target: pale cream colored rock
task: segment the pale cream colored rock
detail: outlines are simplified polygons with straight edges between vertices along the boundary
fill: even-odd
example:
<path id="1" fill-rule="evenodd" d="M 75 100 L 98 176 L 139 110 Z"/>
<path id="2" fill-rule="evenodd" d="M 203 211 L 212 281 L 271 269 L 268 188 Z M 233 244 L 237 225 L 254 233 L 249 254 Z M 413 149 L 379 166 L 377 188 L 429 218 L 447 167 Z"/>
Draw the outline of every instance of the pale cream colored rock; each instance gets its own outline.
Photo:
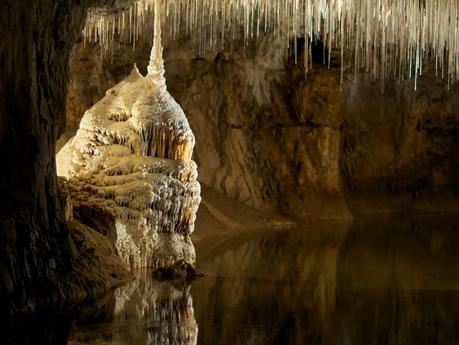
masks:
<path id="1" fill-rule="evenodd" d="M 168 267 L 181 260 L 192 265 L 195 261 L 195 252 L 189 236 L 193 231 L 196 214 L 200 201 L 200 186 L 197 180 L 197 166 L 191 159 L 195 139 L 182 109 L 167 91 L 164 76 L 159 23 L 155 29 L 155 42 L 153 47 L 147 76 L 142 76 L 135 65 L 129 76 L 106 92 L 105 96 L 85 113 L 76 134 L 57 155 L 57 175 L 68 178 L 71 195 L 77 205 L 104 208 L 116 217 L 116 234 L 115 245 L 121 258 L 132 267 Z"/>

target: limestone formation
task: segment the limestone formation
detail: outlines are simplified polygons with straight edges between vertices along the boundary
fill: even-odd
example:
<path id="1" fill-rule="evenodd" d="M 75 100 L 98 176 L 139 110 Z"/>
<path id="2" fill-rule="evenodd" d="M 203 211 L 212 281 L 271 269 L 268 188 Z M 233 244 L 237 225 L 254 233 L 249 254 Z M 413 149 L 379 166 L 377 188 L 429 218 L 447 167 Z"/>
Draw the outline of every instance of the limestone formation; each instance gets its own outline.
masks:
<path id="1" fill-rule="evenodd" d="M 160 37 L 159 10 L 157 13 L 154 42 L 147 76 L 142 76 L 135 65 L 130 75 L 107 92 L 105 97 L 88 110 L 82 118 L 78 132 L 63 148 L 57 156 L 57 174 L 69 179 L 70 192 L 76 205 L 95 207 L 107 210 L 116 217 L 115 245 L 121 258 L 131 266 L 160 268 L 169 267 L 179 261 L 193 264 L 195 260 L 194 248 L 189 237 L 193 230 L 196 213 L 200 202 L 200 187 L 197 181 L 197 166 L 191 159 L 195 139 L 183 111 L 166 89 Z"/>

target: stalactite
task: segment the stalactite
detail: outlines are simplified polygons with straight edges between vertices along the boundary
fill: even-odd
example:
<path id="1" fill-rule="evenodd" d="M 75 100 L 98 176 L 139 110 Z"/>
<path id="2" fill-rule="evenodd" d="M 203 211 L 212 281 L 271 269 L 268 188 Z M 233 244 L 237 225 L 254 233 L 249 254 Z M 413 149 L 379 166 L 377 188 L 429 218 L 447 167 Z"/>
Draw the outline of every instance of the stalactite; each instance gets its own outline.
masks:
<path id="1" fill-rule="evenodd" d="M 237 37 L 237 29 L 242 28 L 241 36 L 245 47 L 250 39 L 256 39 L 261 31 L 282 37 L 288 42 L 293 39 L 295 62 L 297 58 L 296 38 L 303 36 L 305 40 L 305 71 L 311 67 L 311 44 L 316 39 L 320 39 L 329 50 L 336 48 L 340 51 L 341 60 L 354 61 L 355 72 L 361 69 L 371 73 L 375 79 L 397 78 L 402 79 L 411 78 L 416 85 L 425 63 L 432 62 L 438 76 L 447 80 L 448 85 L 459 78 L 459 46 L 458 42 L 459 22 L 459 1 L 453 0 L 288 0 L 160 0 L 161 11 L 165 12 L 162 24 L 168 39 L 178 38 L 181 33 L 190 34 L 201 55 L 208 51 L 231 47 L 231 41 Z M 105 57 L 112 51 L 115 36 L 121 41 L 134 43 L 140 36 L 151 37 L 154 17 L 154 0 L 141 0 L 125 11 L 111 12 L 95 10 L 90 13 L 83 34 L 85 42 L 99 41 L 102 46 L 102 53 Z"/>

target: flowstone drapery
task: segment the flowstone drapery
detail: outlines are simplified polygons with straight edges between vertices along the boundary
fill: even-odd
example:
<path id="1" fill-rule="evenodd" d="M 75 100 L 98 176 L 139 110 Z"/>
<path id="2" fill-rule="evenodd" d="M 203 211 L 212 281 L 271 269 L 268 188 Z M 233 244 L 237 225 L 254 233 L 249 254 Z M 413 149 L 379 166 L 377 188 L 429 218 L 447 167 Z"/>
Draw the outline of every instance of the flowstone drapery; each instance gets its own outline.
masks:
<path id="1" fill-rule="evenodd" d="M 189 237 L 194 229 L 194 223 L 200 200 L 200 186 L 197 180 L 197 166 L 191 159 L 195 139 L 183 111 L 166 89 L 162 53 L 159 11 L 155 11 L 155 37 L 147 76 L 142 76 L 135 65 L 130 75 L 107 92 L 105 97 L 88 110 L 82 118 L 78 132 L 57 155 L 57 175 L 67 177 L 72 200 L 78 206 L 101 208 L 113 215 L 116 221 L 115 245 L 121 258 L 132 267 L 168 268 L 178 263 L 195 264 L 194 248 Z"/>

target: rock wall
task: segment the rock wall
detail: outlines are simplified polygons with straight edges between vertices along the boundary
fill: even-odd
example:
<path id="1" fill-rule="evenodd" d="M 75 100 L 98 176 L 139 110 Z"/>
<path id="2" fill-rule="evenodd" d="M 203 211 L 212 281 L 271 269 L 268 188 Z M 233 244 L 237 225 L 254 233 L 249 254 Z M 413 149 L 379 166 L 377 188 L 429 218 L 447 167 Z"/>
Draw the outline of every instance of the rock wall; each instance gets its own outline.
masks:
<path id="1" fill-rule="evenodd" d="M 58 275 L 69 269 L 70 261 L 66 227 L 59 205 L 53 152 L 56 140 L 65 126 L 65 88 L 68 75 L 68 60 L 70 51 L 84 22 L 86 4 L 55 3 L 51 1 L 4 1 L 0 13 L 0 62 L 0 156 L 3 162 L 0 174 L 0 298 L 8 295 L 19 301 L 25 302 L 27 293 L 33 285 L 37 294 L 44 294 L 48 280 L 56 280 Z"/>
<path id="2" fill-rule="evenodd" d="M 296 66 L 285 47 L 271 37 L 266 37 L 244 48 L 239 41 L 233 44 L 233 51 L 225 50 L 199 57 L 188 39 L 165 43 L 166 74 L 169 90 L 185 111 L 196 136 L 195 158 L 199 166 L 200 181 L 233 198 L 261 210 L 276 211 L 302 219 L 326 219 L 349 218 L 361 214 L 412 211 L 432 211 L 457 210 L 459 205 L 456 195 L 458 158 L 454 154 L 457 144 L 459 91 L 457 87 L 447 90 L 445 84 L 426 71 L 415 93 L 410 82 L 387 84 L 382 88 L 381 84 L 359 74 L 355 84 L 354 75 L 346 71 L 343 85 L 340 91 L 340 64 L 332 53 L 331 70 L 322 65 L 322 46 L 313 50 L 314 67 L 305 80 L 301 58 Z M 112 58 L 102 64 L 97 46 L 77 46 L 72 56 L 71 98 L 67 102 L 69 124 L 76 122 L 82 114 L 71 110 L 91 104 L 91 99 L 82 90 L 104 90 L 105 86 L 125 76 L 134 60 L 144 72 L 147 61 L 144 57 L 149 45 L 138 44 L 135 51 L 125 46 L 115 51 Z M 84 63 L 92 67 L 81 73 Z M 68 128 L 70 134 L 77 128 Z"/>
<path id="3" fill-rule="evenodd" d="M 58 198 L 54 152 L 56 141 L 65 128 L 65 100 L 69 71 L 68 64 L 70 51 L 80 35 L 88 6 L 112 6 L 115 0 L 87 0 L 75 2 L 58 2 L 49 0 L 31 1 L 4 0 L 0 6 L 0 102 L 0 156 L 3 162 L 0 171 L 0 298 L 1 312 L 8 311 L 12 300 L 18 309 L 34 308 L 33 296 L 50 297 L 49 288 L 71 268 L 71 257 L 63 210 Z"/>
<path id="4" fill-rule="evenodd" d="M 370 82 L 361 77 L 358 85 L 348 85 L 344 94 L 345 106 L 344 121 L 342 131 L 343 135 L 341 147 L 342 156 L 341 168 L 354 212 L 384 213 L 400 210 L 436 211 L 457 209 L 458 173 L 459 160 L 456 153 L 459 143 L 458 131 L 459 127 L 459 88 L 455 85 L 449 92 L 443 83 L 427 71 L 423 78 L 419 89 L 415 92 L 410 83 L 386 85 L 383 95 L 379 84 Z"/>

